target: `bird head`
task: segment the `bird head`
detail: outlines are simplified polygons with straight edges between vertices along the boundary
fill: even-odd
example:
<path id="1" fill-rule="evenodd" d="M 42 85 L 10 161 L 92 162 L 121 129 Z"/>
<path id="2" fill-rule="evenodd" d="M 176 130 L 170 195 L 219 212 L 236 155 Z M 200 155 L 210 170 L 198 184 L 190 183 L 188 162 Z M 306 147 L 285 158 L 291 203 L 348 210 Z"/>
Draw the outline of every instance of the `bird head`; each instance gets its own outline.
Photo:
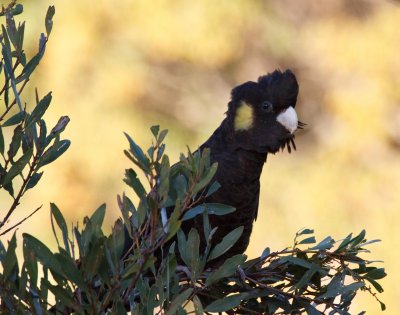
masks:
<path id="1" fill-rule="evenodd" d="M 295 109 L 298 92 L 298 84 L 294 74 L 289 69 L 284 72 L 277 70 L 266 75 L 259 77 L 257 82 L 249 81 L 234 88 L 231 93 L 231 100 L 228 105 L 227 117 L 235 139 L 235 143 L 240 148 L 247 150 L 263 153 L 274 153 L 287 146 L 289 153 L 292 145 L 295 150 L 294 136 L 295 131 L 303 125 L 298 119 Z"/>

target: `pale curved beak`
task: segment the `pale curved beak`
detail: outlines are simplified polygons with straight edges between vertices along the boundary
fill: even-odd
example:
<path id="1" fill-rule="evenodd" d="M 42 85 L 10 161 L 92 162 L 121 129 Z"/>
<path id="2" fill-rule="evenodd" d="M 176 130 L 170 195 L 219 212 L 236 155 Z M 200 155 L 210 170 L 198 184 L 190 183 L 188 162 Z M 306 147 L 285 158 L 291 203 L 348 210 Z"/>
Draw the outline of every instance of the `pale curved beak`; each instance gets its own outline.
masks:
<path id="1" fill-rule="evenodd" d="M 284 111 L 279 114 L 276 119 L 279 123 L 283 126 L 292 134 L 297 130 L 298 124 L 298 118 L 295 109 L 291 106 Z"/>

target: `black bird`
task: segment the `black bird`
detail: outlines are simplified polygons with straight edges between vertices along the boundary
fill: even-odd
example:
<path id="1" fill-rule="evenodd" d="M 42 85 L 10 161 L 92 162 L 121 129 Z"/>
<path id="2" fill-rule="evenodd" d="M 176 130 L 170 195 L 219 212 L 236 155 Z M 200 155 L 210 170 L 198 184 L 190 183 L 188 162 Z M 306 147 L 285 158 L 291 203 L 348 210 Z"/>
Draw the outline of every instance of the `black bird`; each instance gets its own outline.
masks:
<path id="1" fill-rule="evenodd" d="M 240 226 L 244 227 L 242 236 L 230 250 L 220 257 L 212 265 L 218 265 L 231 256 L 244 252 L 248 246 L 253 224 L 257 217 L 259 203 L 260 177 L 268 153 L 274 153 L 286 147 L 290 153 L 293 146 L 295 150 L 294 134 L 297 129 L 305 125 L 298 120 L 295 108 L 298 92 L 298 84 L 295 76 L 289 69 L 284 72 L 277 70 L 266 75 L 259 77 L 257 82 L 249 81 L 234 88 L 231 93 L 231 100 L 228 104 L 228 110 L 225 118 L 212 135 L 199 149 L 209 148 L 211 162 L 218 162 L 218 168 L 214 179 L 221 185 L 220 189 L 204 201 L 230 205 L 236 208 L 235 212 L 222 216 L 210 215 L 210 221 L 212 228 L 218 226 L 217 230 L 213 237 L 213 244 L 218 244 L 227 233 Z M 183 230 L 188 231 L 194 226 L 203 235 L 202 216 L 197 216 L 194 220 L 184 221 Z"/>

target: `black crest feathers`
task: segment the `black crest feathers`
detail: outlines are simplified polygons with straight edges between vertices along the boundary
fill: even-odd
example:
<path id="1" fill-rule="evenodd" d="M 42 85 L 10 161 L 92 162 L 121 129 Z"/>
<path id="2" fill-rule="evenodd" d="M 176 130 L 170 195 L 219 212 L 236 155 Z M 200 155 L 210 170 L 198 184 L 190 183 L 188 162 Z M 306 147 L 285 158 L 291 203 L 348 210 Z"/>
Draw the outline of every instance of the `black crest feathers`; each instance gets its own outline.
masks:
<path id="1" fill-rule="evenodd" d="M 283 73 L 279 70 L 275 70 L 275 71 L 266 75 L 258 77 L 258 83 L 267 90 L 267 92 L 270 96 L 272 102 L 280 107 L 285 107 L 290 106 L 295 107 L 297 99 L 299 88 L 295 75 L 289 70 L 287 70 Z"/>

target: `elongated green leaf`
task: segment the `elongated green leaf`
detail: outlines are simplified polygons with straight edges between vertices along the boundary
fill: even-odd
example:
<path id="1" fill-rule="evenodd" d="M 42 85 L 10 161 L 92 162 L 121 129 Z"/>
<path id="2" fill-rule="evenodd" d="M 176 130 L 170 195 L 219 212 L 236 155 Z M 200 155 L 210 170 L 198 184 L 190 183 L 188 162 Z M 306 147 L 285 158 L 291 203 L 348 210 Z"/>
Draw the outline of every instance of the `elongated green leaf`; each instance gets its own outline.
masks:
<path id="1" fill-rule="evenodd" d="M 38 53 L 26 64 L 21 74 L 17 79 L 17 82 L 23 81 L 27 79 L 29 79 L 30 76 L 38 65 L 42 57 L 40 53 Z"/>
<path id="2" fill-rule="evenodd" d="M 228 251 L 238 240 L 242 234 L 244 229 L 242 225 L 229 233 L 222 239 L 222 241 L 213 248 L 208 258 L 208 262 L 209 261 L 218 257 L 222 255 Z"/>
<path id="3" fill-rule="evenodd" d="M 366 274 L 366 277 L 371 278 L 375 280 L 381 279 L 383 278 L 387 275 L 384 268 L 375 268 L 371 270 Z"/>
<path id="4" fill-rule="evenodd" d="M 169 131 L 165 129 L 161 131 L 157 139 L 157 145 L 159 146 L 164 140 L 168 132 Z"/>
<path id="5" fill-rule="evenodd" d="M 195 310 L 195 314 L 198 315 L 204 315 L 204 311 L 201 301 L 198 297 L 198 296 L 195 295 L 192 300 L 194 305 Z"/>
<path id="6" fill-rule="evenodd" d="M 216 203 L 206 203 L 197 206 L 185 212 L 184 216 L 182 218 L 183 221 L 191 219 L 207 210 L 208 215 L 225 215 L 233 212 L 236 210 L 234 207 L 227 205 Z"/>
<path id="7" fill-rule="evenodd" d="M 69 140 L 62 140 L 55 144 L 48 149 L 43 155 L 38 164 L 37 169 L 51 163 L 61 156 L 69 147 L 71 143 Z"/>
<path id="8" fill-rule="evenodd" d="M 144 170 L 148 171 L 149 170 L 150 162 L 142 150 L 133 140 L 127 133 L 124 133 L 128 140 L 130 145 L 130 152 L 136 159 Z"/>
<path id="9" fill-rule="evenodd" d="M 198 233 L 197 230 L 192 228 L 189 233 L 186 245 L 186 253 L 187 261 L 184 262 L 191 268 L 192 272 L 193 273 L 197 273 L 200 262 L 199 254 L 200 238 Z"/>
<path id="10" fill-rule="evenodd" d="M 206 198 L 208 197 L 217 191 L 221 186 L 218 182 L 217 183 L 216 181 L 212 183 L 207 192 L 206 197 Z"/>
<path id="11" fill-rule="evenodd" d="M 33 153 L 33 149 L 31 147 L 29 150 L 24 153 L 24 155 L 13 164 L 10 169 L 5 176 L 3 180 L 3 185 L 5 185 L 9 183 L 13 178 L 19 174 L 21 174 L 23 170 L 28 163 L 31 158 Z"/>
<path id="12" fill-rule="evenodd" d="M 308 269 L 311 269 L 313 265 L 312 264 L 312 263 L 303 259 L 295 257 L 288 256 L 280 259 L 281 262 L 284 263 L 289 262 L 296 265 L 301 266 Z"/>
<path id="13" fill-rule="evenodd" d="M 10 126 L 18 124 L 23 121 L 23 120 L 25 117 L 25 112 L 19 112 L 15 114 L 2 124 L 3 128 L 4 127 Z"/>
<path id="14" fill-rule="evenodd" d="M 90 222 L 91 222 L 93 226 L 101 228 L 102 225 L 104 220 L 106 208 L 106 204 L 102 204 L 101 206 L 97 208 L 90 218 Z"/>
<path id="15" fill-rule="evenodd" d="M 51 32 L 53 25 L 53 17 L 55 13 L 55 7 L 53 6 L 49 6 L 45 19 L 45 25 L 47 36 L 49 36 Z"/>
<path id="16" fill-rule="evenodd" d="M 209 168 L 204 176 L 195 186 L 193 190 L 194 195 L 195 194 L 199 192 L 201 190 L 207 185 L 208 185 L 214 176 L 217 170 L 218 165 L 217 163 L 213 163 L 211 167 Z"/>
<path id="17" fill-rule="evenodd" d="M 311 237 L 306 238 L 302 240 L 297 244 L 312 244 L 316 242 L 315 237 L 313 236 Z"/>
<path id="18" fill-rule="evenodd" d="M 329 236 L 327 237 L 319 243 L 310 249 L 313 250 L 326 250 L 332 248 L 335 242 L 332 238 L 332 237 Z"/>
<path id="19" fill-rule="evenodd" d="M 28 273 L 30 280 L 31 284 L 33 284 L 33 288 L 37 286 L 38 274 L 38 267 L 36 254 L 34 250 L 33 249 L 26 246 L 23 246 L 24 264 Z"/>
<path id="20" fill-rule="evenodd" d="M 371 278 L 367 277 L 365 277 L 366 280 L 370 282 L 379 293 L 385 292 L 384 291 L 384 290 L 380 284 L 375 280 Z"/>
<path id="21" fill-rule="evenodd" d="M 142 184 L 137 176 L 136 172 L 132 169 L 128 169 L 125 171 L 125 175 L 124 182 L 132 188 L 140 199 L 144 198 L 146 195 L 146 191 Z"/>
<path id="22" fill-rule="evenodd" d="M 313 234 L 314 232 L 314 230 L 313 229 L 309 229 L 305 228 L 306 229 L 303 229 L 296 233 L 298 237 L 299 236 L 307 234 Z"/>
<path id="23" fill-rule="evenodd" d="M 160 126 L 158 125 L 153 125 L 155 126 L 151 126 L 150 129 L 155 138 L 157 138 L 160 128 Z"/>
<path id="24" fill-rule="evenodd" d="M 25 123 L 25 127 L 26 129 L 30 128 L 31 125 L 38 122 L 42 117 L 48 108 L 52 99 L 52 95 L 51 92 L 50 92 L 40 100 L 41 101 L 37 104 L 32 113 L 27 119 Z"/>
<path id="25" fill-rule="evenodd" d="M 238 293 L 240 294 L 231 295 L 220 299 L 215 301 L 208 305 L 205 309 L 206 312 L 222 312 L 230 310 L 238 306 L 243 300 L 245 298 L 248 296 L 248 293 Z"/>
<path id="26" fill-rule="evenodd" d="M 189 288 L 182 292 L 173 300 L 168 308 L 168 310 L 166 313 L 166 315 L 174 315 L 177 310 L 182 306 L 184 302 L 186 302 L 189 298 L 193 291 L 193 288 Z"/>
<path id="27" fill-rule="evenodd" d="M 46 267 L 55 275 L 63 275 L 62 266 L 58 262 L 53 253 L 49 250 L 47 246 L 40 241 L 34 237 L 24 232 L 23 237 L 23 244 L 24 248 L 28 251 L 33 251 L 38 259 L 42 265 Z"/>
<path id="28" fill-rule="evenodd" d="M 324 299 L 329 298 L 333 298 L 339 295 L 341 295 L 345 294 L 349 292 L 354 292 L 361 288 L 365 286 L 364 282 L 360 281 L 361 282 L 355 282 L 345 286 L 340 283 L 340 285 L 331 286 L 328 286 L 328 289 L 326 293 L 318 297 Z"/>
<path id="29" fill-rule="evenodd" d="M 19 124 L 14 130 L 12 140 L 9 146 L 9 150 L 8 150 L 7 154 L 10 159 L 13 159 L 16 154 L 18 151 L 21 145 L 22 137 L 22 128 Z"/>
<path id="30" fill-rule="evenodd" d="M 233 275 L 236 271 L 238 266 L 242 264 L 246 260 L 246 256 L 242 254 L 238 254 L 227 259 L 223 264 L 223 265 L 216 270 L 211 273 L 207 279 L 205 283 L 205 286 L 209 286 L 214 283 L 223 278 L 226 277 Z"/>
<path id="31" fill-rule="evenodd" d="M 17 245 L 16 240 L 16 236 L 15 231 L 14 233 L 10 241 L 9 240 L 7 251 L 3 260 L 2 261 L 3 271 L 3 275 L 4 279 L 8 279 L 12 278 L 16 275 L 18 274 L 18 262 L 16 254 L 16 249 Z"/>
<path id="32" fill-rule="evenodd" d="M 30 179 L 29 180 L 26 186 L 25 191 L 34 187 L 35 187 L 41 178 L 43 174 L 43 172 L 38 172 L 40 173 L 34 173 Z"/>
<path id="33" fill-rule="evenodd" d="M 65 220 L 61 212 L 58 208 L 54 203 L 50 203 L 51 214 L 54 218 L 62 233 L 64 245 L 64 248 L 68 254 L 69 255 L 71 255 L 68 238 L 68 228 Z"/>
<path id="34" fill-rule="evenodd" d="M 336 252 L 341 252 L 343 250 L 349 245 L 352 240 L 352 233 L 351 233 L 345 238 L 344 238 L 342 242 L 336 250 Z"/>
<path id="35" fill-rule="evenodd" d="M 4 138 L 2 128 L 0 125 L 0 154 L 3 155 L 4 155 L 5 144 L 4 143 Z"/>

